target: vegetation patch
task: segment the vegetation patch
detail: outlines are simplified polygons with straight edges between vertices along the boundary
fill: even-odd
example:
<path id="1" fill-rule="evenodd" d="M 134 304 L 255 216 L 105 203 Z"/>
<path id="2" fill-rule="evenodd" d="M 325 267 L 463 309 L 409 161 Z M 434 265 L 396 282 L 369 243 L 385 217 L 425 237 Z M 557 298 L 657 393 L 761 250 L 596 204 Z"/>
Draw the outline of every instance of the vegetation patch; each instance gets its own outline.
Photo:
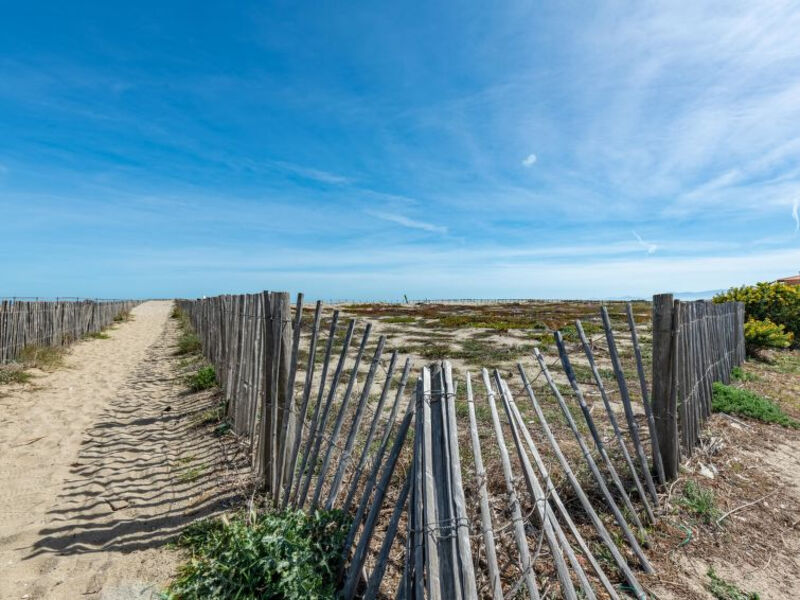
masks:
<path id="1" fill-rule="evenodd" d="M 178 478 L 181 483 L 187 483 L 192 482 L 198 479 L 204 472 L 204 468 L 201 466 L 195 466 L 187 469 L 181 472 Z"/>
<path id="2" fill-rule="evenodd" d="M 791 332 L 785 332 L 785 325 L 773 323 L 770 319 L 756 320 L 751 318 L 744 325 L 744 330 L 746 350 L 748 354 L 753 355 L 763 348 L 787 348 L 791 346 L 795 335 Z"/>
<path id="3" fill-rule="evenodd" d="M 205 366 L 194 373 L 186 377 L 186 383 L 191 392 L 197 392 L 211 388 L 217 385 L 217 382 L 215 370 L 213 366 Z"/>
<path id="4" fill-rule="evenodd" d="M 0 385 L 13 384 L 22 384 L 27 382 L 32 378 L 31 374 L 18 367 L 12 366 L 8 367 L 4 367 L 0 368 Z"/>
<path id="5" fill-rule="evenodd" d="M 191 420 L 190 423 L 195 426 L 199 426 L 208 425 L 221 422 L 224 416 L 225 410 L 225 404 L 221 402 L 212 407 L 202 411 L 194 415 Z"/>
<path id="6" fill-rule="evenodd" d="M 89 333 L 84 336 L 85 339 L 110 339 L 110 336 L 106 333 L 102 331 L 98 331 L 100 332 L 93 332 Z"/>
<path id="7" fill-rule="evenodd" d="M 712 566 L 708 568 L 707 575 L 709 578 L 709 582 L 706 586 L 708 590 L 715 599 L 720 600 L 759 600 L 759 594 L 744 592 L 737 586 L 720 578 L 715 572 Z"/>
<path id="8" fill-rule="evenodd" d="M 795 345 L 800 341 L 800 286 L 792 286 L 781 283 L 769 283 L 764 282 L 751 286 L 745 286 L 730 289 L 726 292 L 713 297 L 714 302 L 738 301 L 744 303 L 746 318 L 750 320 L 763 321 L 767 320 L 774 324 L 783 325 L 787 331 L 793 334 Z"/>
<path id="9" fill-rule="evenodd" d="M 713 386 L 713 394 L 712 407 L 713 411 L 742 416 L 768 423 L 774 423 L 793 428 L 800 428 L 800 422 L 790 417 L 775 403 L 751 391 L 715 382 Z"/>
<path id="10" fill-rule="evenodd" d="M 189 560 L 179 568 L 178 577 L 161 596 L 165 600 L 201 600 L 235 598 L 241 600 L 311 600 L 334 599 L 336 592 L 336 580 L 342 557 L 343 546 L 349 527 L 348 517 L 340 511 L 317 511 L 309 515 L 299 511 L 287 511 L 259 515 L 249 519 L 242 515 L 200 521 L 188 527 L 178 540 L 178 546 L 190 552 Z"/>
<path id="11" fill-rule="evenodd" d="M 409 323 L 413 323 L 417 321 L 416 317 L 408 315 L 401 315 L 397 316 L 392 316 L 381 318 L 382 322 L 392 324 Z"/>
<path id="12" fill-rule="evenodd" d="M 756 374 L 745 371 L 739 366 L 735 366 L 731 371 L 731 378 L 736 381 L 746 382 L 751 381 L 755 381 L 759 379 L 759 378 Z"/>
<path id="13" fill-rule="evenodd" d="M 133 320 L 133 316 L 130 310 L 124 310 L 115 316 L 113 320 L 118 323 L 131 321 Z"/>
<path id="14" fill-rule="evenodd" d="M 38 368 L 44 370 L 53 370 L 63 365 L 66 350 L 62 347 L 33 345 L 23 347 L 17 360 L 27 368 Z"/>
<path id="15" fill-rule="evenodd" d="M 684 487 L 683 495 L 679 502 L 707 524 L 711 524 L 719 515 L 719 511 L 715 503 L 715 499 L 713 491 L 702 486 L 693 481 L 688 481 Z"/>

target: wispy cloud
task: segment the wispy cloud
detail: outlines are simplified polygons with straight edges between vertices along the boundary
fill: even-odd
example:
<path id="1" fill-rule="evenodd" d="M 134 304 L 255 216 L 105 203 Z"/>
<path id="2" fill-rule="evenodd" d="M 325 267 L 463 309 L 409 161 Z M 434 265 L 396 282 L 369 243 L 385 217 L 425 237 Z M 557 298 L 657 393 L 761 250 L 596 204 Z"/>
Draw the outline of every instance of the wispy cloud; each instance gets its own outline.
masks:
<path id="1" fill-rule="evenodd" d="M 342 185 L 351 183 L 354 181 L 352 178 L 318 169 L 306 167 L 288 162 L 282 161 L 274 161 L 273 164 L 277 167 L 283 170 L 300 176 L 304 178 L 327 184 Z"/>
<path id="2" fill-rule="evenodd" d="M 800 209 L 800 199 L 795 199 L 793 203 L 792 216 L 795 222 L 795 232 L 800 231 L 800 216 L 798 213 Z"/>
<path id="3" fill-rule="evenodd" d="M 448 230 L 446 226 L 437 225 L 423 221 L 412 219 L 402 215 L 373 211 L 367 211 L 367 214 L 379 219 L 390 222 L 409 228 L 422 230 L 437 233 L 447 233 Z"/>
<path id="4" fill-rule="evenodd" d="M 646 249 L 648 254 L 653 254 L 657 251 L 658 247 L 657 245 L 646 241 L 634 230 L 632 233 L 638 241 L 641 246 Z"/>
<path id="5" fill-rule="evenodd" d="M 537 157 L 535 154 L 531 153 L 522 161 L 522 165 L 527 168 L 529 168 L 533 166 L 537 161 Z"/>

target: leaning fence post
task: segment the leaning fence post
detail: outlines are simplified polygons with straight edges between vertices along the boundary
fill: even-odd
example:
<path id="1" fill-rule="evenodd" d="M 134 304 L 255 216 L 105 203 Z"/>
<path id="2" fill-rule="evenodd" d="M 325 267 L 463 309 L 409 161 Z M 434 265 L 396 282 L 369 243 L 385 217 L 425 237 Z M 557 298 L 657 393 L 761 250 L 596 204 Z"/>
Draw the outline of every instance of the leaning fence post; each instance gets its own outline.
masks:
<path id="1" fill-rule="evenodd" d="M 652 374 L 653 388 L 652 409 L 662 462 L 667 480 L 672 480 L 677 476 L 679 459 L 678 424 L 676 401 L 677 397 L 673 392 L 673 353 L 676 349 L 673 339 L 673 321 L 674 303 L 672 294 L 661 294 L 653 296 L 652 345 Z"/>

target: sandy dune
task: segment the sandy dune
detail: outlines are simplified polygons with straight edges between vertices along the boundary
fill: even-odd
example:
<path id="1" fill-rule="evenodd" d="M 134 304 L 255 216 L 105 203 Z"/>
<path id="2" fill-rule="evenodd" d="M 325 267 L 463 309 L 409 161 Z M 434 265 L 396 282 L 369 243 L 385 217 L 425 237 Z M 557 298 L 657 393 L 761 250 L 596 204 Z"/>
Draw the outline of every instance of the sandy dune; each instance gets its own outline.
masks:
<path id="1" fill-rule="evenodd" d="M 191 520 L 218 509 L 228 500 L 216 487 L 222 463 L 220 444 L 192 423 L 192 415 L 210 406 L 211 398 L 184 395 L 182 382 L 176 376 L 174 351 L 175 325 L 169 318 L 170 302 L 147 302 L 134 310 L 135 319 L 110 331 L 111 339 L 76 343 L 67 359 L 67 367 L 37 378 L 34 390 L 16 390 L 0 399 L 0 597 L 4 599 L 121 599 L 154 598 L 174 571 L 176 555 L 163 549 L 164 542 Z"/>

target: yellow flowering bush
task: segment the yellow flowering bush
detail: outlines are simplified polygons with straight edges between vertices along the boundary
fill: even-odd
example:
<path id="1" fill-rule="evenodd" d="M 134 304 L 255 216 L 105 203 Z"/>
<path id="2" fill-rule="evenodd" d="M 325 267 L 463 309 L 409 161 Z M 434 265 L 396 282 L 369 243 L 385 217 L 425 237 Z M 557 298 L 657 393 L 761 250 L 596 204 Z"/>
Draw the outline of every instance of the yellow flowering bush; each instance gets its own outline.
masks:
<path id="1" fill-rule="evenodd" d="M 762 348 L 788 348 L 792 343 L 794 337 L 791 332 L 786 332 L 784 325 L 774 323 L 768 319 L 762 320 L 748 319 L 744 325 L 745 342 L 748 353 L 752 354 L 756 350 Z"/>
<path id="2" fill-rule="evenodd" d="M 769 321 L 773 327 L 779 325 L 784 327 L 780 332 L 784 335 L 791 334 L 790 342 L 800 340 L 800 286 L 792 286 L 781 283 L 773 283 L 764 282 L 751 286 L 744 286 L 731 289 L 714 297 L 714 302 L 740 301 L 745 304 L 746 320 Z M 763 325 L 750 325 L 752 336 L 756 336 L 756 330 L 766 332 L 767 326 Z M 763 335 L 759 333 L 760 339 L 765 339 Z"/>

